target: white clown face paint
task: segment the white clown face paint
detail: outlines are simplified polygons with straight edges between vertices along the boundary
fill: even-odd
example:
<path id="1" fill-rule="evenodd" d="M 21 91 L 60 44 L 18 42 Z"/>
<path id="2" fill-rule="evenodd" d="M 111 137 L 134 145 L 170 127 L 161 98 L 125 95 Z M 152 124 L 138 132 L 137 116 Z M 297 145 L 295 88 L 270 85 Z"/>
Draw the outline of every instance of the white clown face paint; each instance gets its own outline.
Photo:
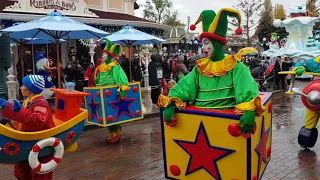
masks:
<path id="1" fill-rule="evenodd" d="M 203 53 L 207 56 L 205 57 L 212 57 L 214 53 L 214 49 L 213 45 L 209 39 L 205 37 L 202 39 L 202 49 Z"/>

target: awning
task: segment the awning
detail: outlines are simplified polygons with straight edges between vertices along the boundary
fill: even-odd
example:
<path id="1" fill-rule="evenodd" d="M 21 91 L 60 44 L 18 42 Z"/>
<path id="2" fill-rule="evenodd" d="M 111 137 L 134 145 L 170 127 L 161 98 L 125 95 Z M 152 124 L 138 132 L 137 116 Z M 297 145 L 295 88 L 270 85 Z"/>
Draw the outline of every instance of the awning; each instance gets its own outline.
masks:
<path id="1" fill-rule="evenodd" d="M 135 27 L 149 27 L 166 31 L 169 31 L 171 28 L 169 26 L 162 24 L 146 21 L 136 21 L 124 20 L 108 19 L 94 18 L 74 17 L 70 17 L 70 18 L 83 23 L 88 24 L 95 24 L 121 26 L 128 25 L 128 24 Z M 38 19 L 44 16 L 45 15 L 30 14 L 10 13 L 0 13 L 0 19 L 5 20 L 24 21 L 30 21 Z"/>

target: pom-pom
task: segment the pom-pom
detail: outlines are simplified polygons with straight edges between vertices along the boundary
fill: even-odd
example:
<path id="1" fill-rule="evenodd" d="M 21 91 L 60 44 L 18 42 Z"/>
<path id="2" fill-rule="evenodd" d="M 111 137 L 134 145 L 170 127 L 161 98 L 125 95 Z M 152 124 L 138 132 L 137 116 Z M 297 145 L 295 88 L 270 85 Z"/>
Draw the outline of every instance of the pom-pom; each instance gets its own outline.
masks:
<path id="1" fill-rule="evenodd" d="M 276 27 L 280 27 L 282 21 L 280 19 L 276 19 L 275 21 L 274 19 L 273 25 Z"/>
<path id="2" fill-rule="evenodd" d="M 95 44 L 98 45 L 100 44 L 99 41 L 96 41 Z"/>
<path id="3" fill-rule="evenodd" d="M 57 9 L 54 9 L 54 12 L 57 12 Z"/>
<path id="4" fill-rule="evenodd" d="M 192 24 L 190 27 L 190 30 L 194 31 L 196 29 L 196 25 Z"/>
<path id="5" fill-rule="evenodd" d="M 235 31 L 235 32 L 237 35 L 241 35 L 242 33 L 242 28 L 237 28 Z"/>

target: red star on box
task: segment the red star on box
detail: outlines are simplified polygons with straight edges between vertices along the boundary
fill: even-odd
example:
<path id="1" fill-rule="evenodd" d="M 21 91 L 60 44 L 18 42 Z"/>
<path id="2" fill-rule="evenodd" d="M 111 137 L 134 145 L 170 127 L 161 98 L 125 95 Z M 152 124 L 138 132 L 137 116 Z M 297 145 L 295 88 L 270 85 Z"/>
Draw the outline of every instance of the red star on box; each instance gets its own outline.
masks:
<path id="1" fill-rule="evenodd" d="M 185 175 L 187 175 L 197 171 L 203 168 L 204 169 L 212 176 L 217 180 L 221 180 L 221 177 L 218 169 L 217 162 L 219 160 L 225 157 L 234 152 L 236 151 L 224 148 L 213 146 L 211 146 L 204 127 L 203 123 L 201 122 L 194 142 L 183 141 L 179 140 L 174 140 L 176 143 L 190 155 L 189 163 L 188 164 L 187 171 Z"/>
<path id="2" fill-rule="evenodd" d="M 265 131 L 264 118 L 264 116 L 262 122 L 261 134 L 261 138 L 256 147 L 255 150 L 258 154 L 259 158 L 258 167 L 257 177 L 259 177 L 260 173 L 261 166 L 263 160 L 266 164 L 267 162 L 267 141 L 269 137 L 271 127 L 266 130 L 268 131 Z"/>

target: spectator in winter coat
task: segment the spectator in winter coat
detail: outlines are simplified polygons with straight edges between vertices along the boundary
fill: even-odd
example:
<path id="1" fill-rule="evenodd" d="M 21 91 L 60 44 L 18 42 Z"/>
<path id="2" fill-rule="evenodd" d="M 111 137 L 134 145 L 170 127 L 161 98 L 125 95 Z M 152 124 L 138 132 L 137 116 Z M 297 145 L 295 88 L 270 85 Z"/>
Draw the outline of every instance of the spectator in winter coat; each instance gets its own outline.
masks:
<path id="1" fill-rule="evenodd" d="M 20 131 L 27 132 L 33 132 L 45 130 L 55 127 L 55 125 L 52 116 L 52 110 L 45 98 L 40 94 L 45 87 L 45 81 L 43 77 L 39 75 L 29 75 L 22 79 L 23 84 L 21 88 L 21 92 L 23 96 L 28 98 L 21 104 L 16 100 L 12 103 L 10 103 L 6 100 L 0 98 L 0 105 L 3 109 L 1 113 L 4 116 L 8 118 L 18 122 L 16 129 Z M 27 160 L 14 164 L 14 174 L 18 180 L 22 180 L 26 179 L 31 180 L 31 179 L 44 180 L 52 180 L 52 172 L 44 174 L 38 174 L 31 169 Z M 52 158 L 52 154 L 44 157 L 39 158 L 40 163 L 48 163 Z M 4 124 L 3 122 L 0 123 Z"/>
<path id="2" fill-rule="evenodd" d="M 184 61 L 185 57 L 181 55 L 179 56 L 178 57 L 178 58 L 176 66 L 177 71 L 176 73 L 176 77 L 175 78 L 177 83 L 180 79 L 181 79 L 186 75 L 189 73 L 189 72 L 186 65 L 185 65 Z"/>
<path id="3" fill-rule="evenodd" d="M 280 71 L 281 73 L 281 62 L 282 64 L 281 56 L 277 56 L 276 59 L 274 67 L 274 75 L 276 88 L 279 90 L 281 90 L 280 83 L 281 82 L 282 89 L 283 88 L 285 88 L 284 77 L 278 74 Z"/>
<path id="4" fill-rule="evenodd" d="M 160 93 L 163 77 L 163 69 L 161 65 L 161 61 L 162 59 L 161 55 L 157 54 L 152 54 L 151 57 L 151 62 L 150 62 L 148 67 L 149 77 L 149 84 L 151 87 L 151 96 L 152 102 L 153 104 L 157 104 Z"/>
<path id="5" fill-rule="evenodd" d="M 97 67 L 102 63 L 102 59 L 101 58 L 96 61 L 95 65 L 94 66 L 92 62 L 91 65 L 87 69 L 84 75 L 84 79 L 88 87 L 92 87 L 97 85 L 95 85 L 95 80 L 99 72 L 98 68 Z"/>

